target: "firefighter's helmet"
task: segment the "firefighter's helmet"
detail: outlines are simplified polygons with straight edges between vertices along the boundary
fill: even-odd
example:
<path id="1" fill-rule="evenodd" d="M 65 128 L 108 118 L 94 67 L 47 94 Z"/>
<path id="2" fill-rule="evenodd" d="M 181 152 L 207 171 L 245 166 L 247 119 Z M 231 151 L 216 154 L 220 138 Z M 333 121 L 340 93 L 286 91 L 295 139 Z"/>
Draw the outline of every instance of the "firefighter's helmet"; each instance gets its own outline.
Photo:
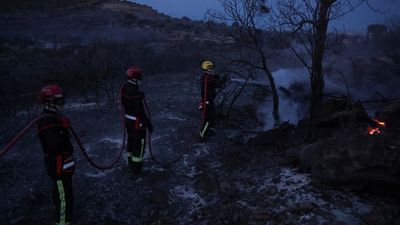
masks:
<path id="1" fill-rule="evenodd" d="M 140 67 L 136 66 L 131 66 L 131 68 L 130 66 L 126 72 L 126 75 L 128 79 L 141 79 L 142 73 L 142 71 Z"/>
<path id="2" fill-rule="evenodd" d="M 40 92 L 39 97 L 39 101 L 42 103 L 50 103 L 50 102 L 57 105 L 64 105 L 64 92 L 62 88 L 58 85 L 54 84 L 51 84 L 44 86 Z"/>
<path id="3" fill-rule="evenodd" d="M 208 71 L 213 69 L 214 67 L 214 65 L 212 61 L 207 60 L 203 62 L 201 68 L 202 66 L 203 71 Z"/>

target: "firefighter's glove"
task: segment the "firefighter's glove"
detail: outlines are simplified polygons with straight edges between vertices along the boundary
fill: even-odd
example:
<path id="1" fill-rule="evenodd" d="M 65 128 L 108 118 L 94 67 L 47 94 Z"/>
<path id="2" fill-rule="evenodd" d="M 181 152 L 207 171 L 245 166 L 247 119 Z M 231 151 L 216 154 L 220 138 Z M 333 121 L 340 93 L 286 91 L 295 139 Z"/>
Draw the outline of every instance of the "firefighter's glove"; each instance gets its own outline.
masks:
<path id="1" fill-rule="evenodd" d="M 71 124 L 70 119 L 68 117 L 64 116 L 60 118 L 60 122 L 62 127 L 67 128 L 67 129 L 70 128 Z"/>

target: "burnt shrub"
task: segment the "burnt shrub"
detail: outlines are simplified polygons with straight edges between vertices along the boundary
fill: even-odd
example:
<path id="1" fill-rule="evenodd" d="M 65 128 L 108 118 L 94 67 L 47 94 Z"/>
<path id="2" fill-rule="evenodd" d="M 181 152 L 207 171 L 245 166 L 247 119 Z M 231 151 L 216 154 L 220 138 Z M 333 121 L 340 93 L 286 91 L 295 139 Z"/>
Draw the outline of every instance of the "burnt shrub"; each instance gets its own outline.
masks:
<path id="1" fill-rule="evenodd" d="M 106 40 L 98 40 L 92 43 L 82 44 L 74 41 L 56 45 L 51 45 L 32 44 L 29 39 L 19 42 L 12 41 L 6 38 L 0 38 L 0 80 L 1 84 L 0 89 L 0 109 L 1 123 L 9 118 L 19 119 L 18 112 L 25 111 L 29 113 L 33 105 L 37 105 L 37 93 L 46 82 L 51 81 L 61 84 L 69 95 L 80 97 L 87 101 L 94 101 L 98 103 L 105 100 L 115 101 L 119 86 L 124 77 L 126 68 L 134 64 L 141 66 L 148 76 L 161 73 L 176 73 L 199 67 L 198 63 L 204 58 L 197 50 L 193 50 L 193 43 L 186 41 L 178 44 L 166 46 L 162 51 L 157 51 L 145 42 L 114 42 Z"/>

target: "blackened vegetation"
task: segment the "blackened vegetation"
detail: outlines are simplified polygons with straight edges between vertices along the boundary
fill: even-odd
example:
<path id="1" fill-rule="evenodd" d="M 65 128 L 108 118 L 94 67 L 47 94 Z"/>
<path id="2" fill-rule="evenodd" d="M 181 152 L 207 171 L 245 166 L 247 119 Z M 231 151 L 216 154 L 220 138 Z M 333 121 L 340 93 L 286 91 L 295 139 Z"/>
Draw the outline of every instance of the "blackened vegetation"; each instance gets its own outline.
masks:
<path id="1" fill-rule="evenodd" d="M 240 67 L 249 74 L 248 78 L 253 76 L 258 72 L 264 73 L 269 83 L 273 104 L 273 115 L 275 124 L 280 124 L 279 107 L 279 97 L 277 88 L 271 70 L 271 56 L 275 52 L 269 47 L 273 45 L 267 41 L 271 33 L 265 32 L 261 27 L 259 20 L 266 16 L 270 12 L 265 4 L 257 1 L 229 0 L 221 0 L 224 12 L 210 11 L 208 14 L 210 21 L 215 21 L 224 25 L 224 30 L 230 41 L 224 47 L 229 50 L 234 54 L 226 54 L 224 52 L 218 56 L 227 62 L 227 68 L 229 72 L 233 71 L 238 72 Z"/>
<path id="2" fill-rule="evenodd" d="M 162 32 L 169 37 L 158 42 L 149 40 L 123 41 L 104 40 L 86 41 L 56 37 L 47 39 L 44 43 L 30 38 L 2 38 L 0 45 L 0 95 L 2 129 L 6 135 L 14 134 L 11 121 L 20 125 L 37 113 L 36 93 L 47 80 L 55 80 L 68 90 L 67 101 L 94 102 L 114 101 L 127 66 L 137 64 L 143 67 L 146 93 L 155 120 L 155 153 L 161 160 L 170 161 L 184 151 L 196 128 L 200 116 L 195 104 L 199 101 L 198 76 L 200 62 L 212 52 L 227 62 L 227 72 L 233 77 L 243 78 L 243 83 L 231 83 L 219 94 L 224 120 L 217 127 L 216 136 L 203 143 L 197 143 L 172 170 L 160 170 L 147 157 L 143 176 L 133 177 L 128 171 L 125 161 L 109 172 L 94 171 L 78 154 L 78 170 L 75 178 L 77 203 L 76 220 L 78 224 L 264 224 L 268 221 L 272 224 L 399 224 L 399 209 L 398 205 L 400 144 L 398 140 L 400 129 L 400 104 L 393 99 L 380 94 L 378 98 L 362 102 L 352 99 L 349 91 L 343 96 L 323 94 L 317 116 L 313 121 L 315 128 L 314 143 L 303 143 L 309 122 L 307 117 L 295 126 L 286 121 L 270 131 L 259 132 L 261 121 L 257 120 L 257 107 L 274 93 L 268 86 L 247 83 L 263 69 L 263 57 L 254 60 L 253 50 L 243 43 L 250 36 L 242 35 L 243 40 L 234 40 L 226 36 L 218 36 L 223 28 L 233 31 L 243 31 L 239 23 L 227 27 L 211 22 L 204 23 L 167 18 L 162 20 L 144 19 L 130 11 L 120 23 L 125 26 L 139 27 Z M 6 224 L 51 224 L 48 213 L 51 209 L 48 180 L 41 169 L 40 159 L 43 155 L 33 143 L 37 142 L 35 135 L 27 137 L 21 145 L 1 163 L 0 180 L 4 200 L 0 221 Z M 117 122 L 118 112 L 116 105 L 109 104 L 103 107 L 70 108 L 67 112 L 89 149 L 91 155 L 96 161 L 106 162 L 117 149 L 120 142 L 120 129 Z M 280 51 L 287 47 L 287 42 L 301 44 L 298 37 L 309 38 L 305 34 L 265 31 L 250 28 L 250 34 L 260 34 L 250 47 L 261 45 L 273 59 L 269 62 L 274 69 L 297 65 L 293 58 Z M 352 73 L 378 81 L 384 73 L 384 78 L 392 79 L 396 62 L 396 29 L 390 29 L 382 38 L 389 41 L 370 40 L 384 47 L 394 62 L 352 58 Z M 299 83 L 289 88 L 275 87 L 289 98 L 298 98 L 307 103 L 311 99 L 304 84 Z M 364 108 L 371 102 L 381 102 L 376 118 L 386 123 L 384 128 L 372 120 Z M 379 128 L 381 133 L 369 134 L 368 127 Z M 317 57 L 316 64 L 321 63 L 321 52 L 310 51 Z M 359 37 L 348 37 L 347 42 L 358 42 Z M 241 61 L 228 61 L 230 56 L 239 56 Z M 261 16 L 269 12 L 268 8 L 261 7 Z M 146 30 L 135 30 L 132 34 L 141 35 Z M 349 190 L 358 191 L 359 197 L 354 197 Z M 359 45 L 364 49 L 366 45 L 362 37 Z M 358 76 L 354 76 L 359 85 L 363 86 Z M 339 192 L 331 187 L 345 190 Z M 317 84 L 322 81 L 319 76 Z"/>
<path id="3" fill-rule="evenodd" d="M 51 48 L 43 48 L 33 45 L 29 39 L 2 39 L 0 44 L 1 48 L 1 83 L 0 92 L 2 96 L 0 100 L 1 119 L 12 118 L 17 119 L 17 112 L 23 110 L 29 112 L 31 106 L 36 104 L 37 93 L 41 86 L 48 81 L 55 81 L 62 84 L 65 89 L 69 90 L 68 95 L 79 95 L 87 101 L 94 101 L 98 103 L 104 99 L 115 100 L 118 92 L 120 82 L 124 77 L 125 69 L 132 64 L 141 65 L 148 75 L 167 72 L 172 73 L 195 67 L 200 59 L 199 55 L 195 54 L 186 55 L 172 47 L 164 52 L 157 52 L 141 43 L 120 43 L 109 41 L 99 41 L 85 45 L 77 43 L 69 43 Z"/>
<path id="4" fill-rule="evenodd" d="M 7 12 L 19 10 L 39 9 L 48 8 L 58 8 L 72 5 L 82 3 L 92 2 L 96 2 L 96 1 L 84 0 L 30 0 L 16 0 L 12 1 L 6 0 L 1 0 L 0 2 L 1 8 L 0 6 L 0 11 Z M 100 1 L 98 0 L 97 0 L 98 3 Z"/>
<path id="5" fill-rule="evenodd" d="M 249 142 L 257 148 L 262 148 L 279 153 L 296 165 L 310 172 L 313 178 L 322 184 L 341 188 L 374 193 L 380 195 L 388 194 L 392 196 L 398 195 L 400 184 L 399 176 L 400 160 L 400 143 L 397 137 L 400 133 L 400 102 L 395 102 L 382 109 L 378 114 L 377 120 L 370 119 L 361 103 L 352 101 L 348 99 L 333 99 L 322 102 L 320 118 L 315 122 L 319 132 L 316 134 L 317 141 L 312 144 L 305 144 L 300 140 L 307 127 L 307 120 L 299 121 L 298 127 L 287 124 L 272 130 L 259 134 Z M 369 133 L 368 127 L 378 128 L 380 133 Z M 385 125 L 381 124 L 380 121 L 385 121 Z"/>

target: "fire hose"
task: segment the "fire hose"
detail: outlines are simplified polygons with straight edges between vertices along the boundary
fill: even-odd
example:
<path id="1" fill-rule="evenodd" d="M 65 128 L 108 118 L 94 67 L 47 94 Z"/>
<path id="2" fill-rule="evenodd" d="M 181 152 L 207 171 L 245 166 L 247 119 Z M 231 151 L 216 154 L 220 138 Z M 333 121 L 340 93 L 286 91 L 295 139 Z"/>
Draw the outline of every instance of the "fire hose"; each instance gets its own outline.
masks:
<path id="1" fill-rule="evenodd" d="M 121 99 L 122 97 L 122 86 L 119 95 L 119 101 L 121 108 L 121 118 L 123 130 L 123 139 L 120 150 L 115 160 L 111 164 L 103 166 L 98 164 L 91 159 L 86 150 L 81 140 L 75 130 L 70 125 L 68 128 L 78 145 L 82 153 L 88 162 L 94 167 L 100 170 L 104 170 L 109 169 L 116 165 L 120 159 L 122 155 L 123 150 L 125 146 L 126 138 L 126 130 L 124 126 L 124 112 Z M 25 135 L 27 131 L 31 128 L 41 119 L 47 116 L 56 117 L 54 118 L 60 119 L 61 115 L 47 114 L 43 114 L 34 119 L 11 140 L 0 152 L 0 159 Z M 168 167 L 176 163 L 190 150 L 192 146 L 195 142 L 198 136 L 197 133 L 187 147 L 187 149 L 178 157 L 170 162 L 166 164 L 161 163 L 154 155 L 153 152 L 151 138 L 151 133 L 147 131 L 147 139 L 150 155 L 153 161 L 158 165 L 162 167 Z M 202 114 L 202 118 L 200 123 L 199 130 L 200 130 L 203 124 L 205 119 L 206 105 L 206 97 L 202 100 L 203 107 Z M 151 121 L 151 116 L 149 108 L 147 103 L 145 99 L 143 100 L 145 109 L 150 121 Z M 204 89 L 205 96 L 207 96 L 207 86 L 208 78 L 206 75 L 205 82 L 205 91 Z"/>
<path id="2" fill-rule="evenodd" d="M 160 166 L 161 167 L 168 167 L 178 162 L 191 148 L 196 141 L 196 140 L 198 136 L 198 131 L 196 134 L 187 146 L 186 150 L 176 158 L 170 162 L 165 164 L 161 163 L 154 155 L 152 145 L 151 137 L 151 133 L 149 132 L 148 131 L 146 137 L 147 141 L 150 155 L 154 163 Z M 208 76 L 206 76 L 204 88 L 205 98 L 202 99 L 202 105 L 203 105 L 201 121 L 198 130 L 201 130 L 201 128 L 205 120 L 206 104 L 207 90 Z M 145 99 L 143 99 L 143 101 L 147 116 L 148 116 L 150 121 L 151 121 L 151 114 L 147 103 Z"/>
<path id="3" fill-rule="evenodd" d="M 123 140 L 121 145 L 120 150 L 115 160 L 113 160 L 111 164 L 107 165 L 100 165 L 93 161 L 87 153 L 87 152 L 82 143 L 78 135 L 75 131 L 70 125 L 68 128 L 78 145 L 82 153 L 86 159 L 91 165 L 97 169 L 102 170 L 106 170 L 111 168 L 117 164 L 120 159 L 122 155 L 123 150 L 125 146 L 126 138 L 126 131 L 124 126 L 122 126 L 123 128 Z M 54 118 L 60 119 L 61 117 L 60 115 L 50 114 L 41 114 L 41 115 L 34 119 L 23 129 L 0 151 L 0 158 L 1 158 L 21 139 L 23 135 L 41 119 L 47 116 L 56 117 Z M 121 116 L 121 120 L 124 121 L 124 114 L 122 111 Z M 121 93 L 119 93 L 119 100 L 121 103 Z"/>
<path id="4" fill-rule="evenodd" d="M 122 152 L 124 148 L 126 136 L 125 130 L 124 128 L 123 141 L 120 151 L 118 155 L 114 161 L 109 165 L 104 166 L 98 164 L 91 159 L 83 145 L 79 137 L 75 131 L 70 125 L 68 128 L 72 135 L 76 141 L 82 153 L 89 163 L 94 167 L 101 170 L 104 170 L 112 168 L 119 160 L 121 158 Z M 60 115 L 50 114 L 41 114 L 41 115 L 34 119 L 23 129 L 0 151 L 0 158 L 2 158 L 23 136 L 27 131 L 31 128 L 41 119 L 48 116 L 54 117 L 58 119 L 62 118 L 61 117 Z"/>
<path id="5" fill-rule="evenodd" d="M 28 130 L 40 120 L 40 119 L 44 117 L 44 115 L 38 117 L 33 120 L 23 129 L 0 151 L 0 158 L 1 158 L 17 143 Z"/>

